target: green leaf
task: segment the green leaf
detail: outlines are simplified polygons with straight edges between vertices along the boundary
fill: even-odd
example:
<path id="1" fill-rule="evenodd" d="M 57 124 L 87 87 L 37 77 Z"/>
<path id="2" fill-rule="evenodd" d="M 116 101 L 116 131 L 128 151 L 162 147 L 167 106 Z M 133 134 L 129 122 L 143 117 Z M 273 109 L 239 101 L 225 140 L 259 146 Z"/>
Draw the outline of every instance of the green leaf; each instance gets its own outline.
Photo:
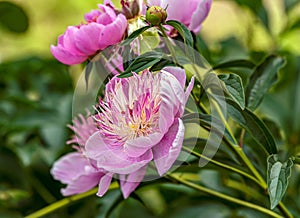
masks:
<path id="1" fill-rule="evenodd" d="M 219 130 L 224 128 L 222 122 L 219 118 L 212 116 L 208 114 L 196 113 L 190 113 L 182 117 L 184 123 L 195 123 L 205 128 L 214 129 L 212 130 L 218 133 L 218 135 L 222 136 L 224 135 L 229 141 L 234 142 L 234 140 L 229 133 L 227 129 L 225 129 L 224 133 Z"/>
<path id="2" fill-rule="evenodd" d="M 145 31 L 149 29 L 150 28 L 152 27 L 150 26 L 145 26 L 141 28 L 137 30 L 136 30 L 127 37 L 120 45 L 121 46 L 129 45 L 132 41 Z"/>
<path id="3" fill-rule="evenodd" d="M 154 51 L 149 51 L 151 52 L 147 52 L 139 56 L 135 59 L 132 62 L 124 72 L 117 77 L 122 78 L 124 78 L 129 77 L 133 75 L 132 72 L 136 72 L 137 73 L 152 66 L 157 63 L 161 60 L 164 54 L 160 52 Z"/>
<path id="4" fill-rule="evenodd" d="M 295 4 L 296 6 L 298 2 L 299 4 L 299 0 L 284 0 L 284 4 L 286 12 L 287 12 L 294 8 Z"/>
<path id="5" fill-rule="evenodd" d="M 166 24 L 171 26 L 176 29 L 183 39 L 185 43 L 185 44 L 192 48 L 193 48 L 193 37 L 191 33 L 184 24 L 181 23 L 177 21 L 173 20 L 168 20 L 166 23 Z"/>
<path id="6" fill-rule="evenodd" d="M 259 145 L 270 154 L 276 154 L 277 150 L 276 145 L 274 139 L 269 130 L 261 120 L 252 112 L 246 108 L 243 111 L 239 106 L 239 105 L 234 102 L 230 100 L 228 100 L 227 109 L 230 116 L 241 126 L 251 135 L 258 144 Z"/>
<path id="7" fill-rule="evenodd" d="M 246 94 L 247 107 L 252 110 L 256 109 L 262 100 L 264 96 L 268 91 L 273 84 L 276 78 L 277 74 L 278 71 L 282 68 L 285 63 L 285 59 L 279 56 L 271 55 L 264 60 L 263 63 L 258 66 L 255 70 L 250 79 L 249 83 L 247 87 Z"/>
<path id="8" fill-rule="evenodd" d="M 239 105 L 241 109 L 244 109 L 245 107 L 245 99 L 244 90 L 241 78 L 236 74 L 222 74 L 217 76 L 222 80 L 225 85 L 225 87 L 224 87 L 227 94 Z"/>
<path id="9" fill-rule="evenodd" d="M 8 30 L 12 32 L 18 33 L 22 33 L 26 31 L 28 29 L 29 23 L 29 19 L 23 8 L 13 3 L 5 1 L 1 2 L 0 3 L 0 25 L 1 25 Z"/>
<path id="10" fill-rule="evenodd" d="M 255 67 L 255 64 L 252 62 L 248 60 L 242 59 L 238 60 L 233 60 L 216 65 L 211 69 L 219 69 L 236 68 L 249 68 L 251 69 Z"/>
<path id="11" fill-rule="evenodd" d="M 165 57 L 151 67 L 150 70 L 152 72 L 159 71 L 163 68 L 167 66 L 176 66 L 175 63 L 169 58 Z"/>
<path id="12" fill-rule="evenodd" d="M 282 163 L 278 160 L 278 155 L 274 154 L 276 155 L 273 155 L 269 156 L 267 161 L 268 163 L 268 176 L 267 180 L 268 184 L 268 190 L 270 198 L 271 208 L 272 209 L 274 209 L 278 204 L 281 200 L 285 193 L 288 186 L 288 181 L 291 175 L 291 169 L 293 165 L 293 161 L 289 158 L 286 162 Z"/>
<path id="13" fill-rule="evenodd" d="M 254 0 L 256 1 L 250 0 L 234 0 L 239 4 L 248 7 L 260 20 L 264 26 L 268 29 L 269 29 L 269 21 L 268 14 L 263 4 L 263 1 L 261 0 Z"/>
<path id="14" fill-rule="evenodd" d="M 295 29 L 299 29 L 300 27 L 300 19 L 295 22 L 293 24 L 288 30 L 290 31 Z"/>

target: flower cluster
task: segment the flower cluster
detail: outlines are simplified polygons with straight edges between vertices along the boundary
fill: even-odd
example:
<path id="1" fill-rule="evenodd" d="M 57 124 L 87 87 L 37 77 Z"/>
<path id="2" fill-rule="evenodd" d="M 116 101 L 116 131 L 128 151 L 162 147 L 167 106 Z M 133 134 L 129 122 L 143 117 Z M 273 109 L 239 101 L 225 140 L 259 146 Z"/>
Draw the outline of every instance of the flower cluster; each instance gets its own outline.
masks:
<path id="1" fill-rule="evenodd" d="M 85 118 L 81 116 L 74 120 L 74 126 L 70 127 L 76 134 L 70 142 L 79 144 L 79 150 L 63 157 L 55 163 L 51 171 L 55 179 L 67 184 L 67 188 L 62 190 L 63 195 L 69 195 L 83 192 L 99 184 L 98 196 L 102 196 L 107 190 L 114 175 L 119 177 L 123 194 L 126 199 L 136 188 L 143 179 L 149 163 L 153 160 L 160 176 L 164 174 L 170 169 L 180 153 L 184 135 L 184 126 L 181 119 L 187 99 L 193 86 L 194 80 L 192 79 L 185 92 L 185 73 L 183 69 L 175 67 L 167 67 L 155 75 L 146 70 L 140 75 L 136 74 L 131 77 L 122 79 L 115 76 L 106 86 L 105 98 L 94 108 L 98 112 Z"/>
<path id="2" fill-rule="evenodd" d="M 95 111 L 85 116 L 79 115 L 69 127 L 73 130 L 75 134 L 68 144 L 73 144 L 76 151 L 65 155 L 55 162 L 51 171 L 54 178 L 67 185 L 62 191 L 62 195 L 70 195 L 84 192 L 98 185 L 99 187 L 97 195 L 103 196 L 109 187 L 113 178 L 118 178 L 124 198 L 128 197 L 137 187 L 144 178 L 150 163 L 154 162 L 158 175 L 163 176 L 171 168 L 181 151 L 185 129 L 181 118 L 184 112 L 185 105 L 194 83 L 193 78 L 185 89 L 186 74 L 184 69 L 177 67 L 165 67 L 155 74 L 146 69 L 142 72 L 135 72 L 130 78 L 119 78 L 117 74 L 107 83 L 104 96 L 94 107 Z M 93 10 L 85 16 L 85 23 L 78 26 L 70 26 L 63 35 L 59 36 L 57 46 L 51 46 L 51 53 L 61 62 L 69 65 L 81 63 L 94 56 L 109 46 L 117 44 L 123 40 L 128 35 L 129 25 L 136 17 L 145 16 L 146 6 L 141 0 L 139 5 L 136 0 L 130 1 L 121 0 L 122 10 L 116 10 L 111 1 L 106 0 L 104 5 L 98 5 L 98 10 Z M 198 32 L 210 8 L 211 0 L 166 1 L 148 0 L 147 6 L 155 5 L 165 8 L 168 14 L 167 19 L 173 19 L 181 22 L 187 26 L 191 31 Z M 124 70 L 117 59 L 111 62 L 122 70 Z M 108 65 L 109 70 L 114 74 L 113 66 Z"/>
<path id="3" fill-rule="evenodd" d="M 128 24 L 133 22 L 135 17 L 144 16 L 146 15 L 146 10 L 144 10 L 146 6 L 158 6 L 162 8 L 166 8 L 167 16 L 167 20 L 176 20 L 184 24 L 192 31 L 196 33 L 200 31 L 202 22 L 204 21 L 207 16 L 210 9 L 212 0 L 188 0 L 184 1 L 178 0 L 148 0 L 146 5 L 142 1 L 138 4 L 137 0 L 129 1 L 121 0 L 122 7 L 121 11 L 114 8 L 114 6 L 110 0 L 105 0 L 104 4 L 99 4 L 97 10 L 93 10 L 85 15 L 85 23 L 75 26 L 69 26 L 64 34 L 59 36 L 57 46 L 51 45 L 51 51 L 54 57 L 61 62 L 68 65 L 79 64 L 96 55 L 99 51 L 103 50 L 109 46 L 119 43 L 127 34 Z"/>

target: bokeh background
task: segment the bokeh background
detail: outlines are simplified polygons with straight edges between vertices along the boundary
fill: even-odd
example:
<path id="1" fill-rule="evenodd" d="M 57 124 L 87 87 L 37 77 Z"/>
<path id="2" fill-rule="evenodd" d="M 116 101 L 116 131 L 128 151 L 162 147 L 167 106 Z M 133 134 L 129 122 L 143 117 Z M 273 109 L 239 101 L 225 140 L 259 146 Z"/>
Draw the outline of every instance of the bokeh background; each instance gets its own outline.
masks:
<path id="1" fill-rule="evenodd" d="M 70 138 L 71 132 L 66 126 L 72 119 L 72 99 L 75 84 L 83 69 L 82 65 L 68 67 L 56 61 L 51 55 L 49 49 L 51 44 L 56 44 L 57 36 L 63 33 L 68 25 L 75 25 L 82 22 L 84 14 L 94 8 L 101 2 L 94 0 L 85 1 L 81 0 L 16 0 L 12 1 L 0 1 L 0 203 L 0 217 L 22 217 L 62 198 L 59 189 L 63 186 L 58 182 L 53 180 L 49 172 L 52 164 L 58 157 L 73 149 L 64 142 Z M 212 66 L 225 61 L 237 59 L 247 59 L 259 64 L 267 54 L 281 54 L 287 59 L 287 65 L 279 72 L 278 80 L 257 111 L 269 126 L 282 151 L 294 155 L 299 152 L 300 138 L 300 0 L 214 0 L 211 11 L 200 32 L 196 45 Z M 73 204 L 71 207 L 61 209 L 47 217 L 104 217 L 107 212 L 113 217 L 200 217 L 209 217 L 265 217 L 256 212 L 236 206 L 185 188 L 169 185 L 152 184 L 138 190 L 139 195 L 121 202 L 119 190 L 110 192 L 103 198 L 92 196 Z M 247 200 L 247 196 L 238 194 L 236 190 L 223 187 L 224 183 L 219 171 L 202 169 L 203 183 L 211 188 L 226 192 Z M 296 168 L 285 199 L 290 209 L 300 216 L 299 181 L 299 169 Z M 239 73 L 246 83 L 252 70 L 246 69 L 228 69 L 228 71 Z M 141 198 L 146 205 L 141 204 L 137 198 Z M 260 155 L 254 151 L 252 156 Z"/>

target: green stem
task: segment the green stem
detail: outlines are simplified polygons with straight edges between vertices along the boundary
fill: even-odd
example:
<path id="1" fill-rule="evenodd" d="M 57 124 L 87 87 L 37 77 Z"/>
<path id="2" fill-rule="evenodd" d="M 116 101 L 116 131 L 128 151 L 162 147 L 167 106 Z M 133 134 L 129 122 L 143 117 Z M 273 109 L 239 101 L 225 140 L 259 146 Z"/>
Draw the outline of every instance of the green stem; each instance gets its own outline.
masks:
<path id="1" fill-rule="evenodd" d="M 265 190 L 267 190 L 268 186 L 264 179 L 263 178 L 253 165 L 246 155 L 245 154 L 240 146 L 238 146 L 237 142 L 231 129 L 220 108 L 220 107 L 217 102 L 213 99 L 212 98 L 212 102 L 219 115 L 222 122 L 223 122 L 231 137 L 234 141 L 234 143 L 232 143 L 229 139 L 228 142 L 229 144 L 234 151 L 241 159 L 247 167 L 259 182 L 256 184 L 258 184 Z M 278 205 L 279 210 L 286 216 L 284 217 L 293 218 L 293 215 L 290 213 L 282 202 L 281 201 Z"/>
<path id="2" fill-rule="evenodd" d="M 175 62 L 176 65 L 178 65 L 178 60 L 177 60 L 175 52 L 173 46 L 172 46 L 166 33 L 162 24 L 159 25 L 159 30 L 160 30 L 163 36 L 164 41 L 166 44 L 169 51 L 170 52 L 174 62 Z"/>
<path id="3" fill-rule="evenodd" d="M 80 200 L 95 194 L 97 193 L 98 188 L 95 188 L 91 190 L 84 193 L 75 195 L 70 197 L 65 198 L 47 206 L 25 217 L 26 218 L 38 218 L 44 216 L 53 212 L 57 210 L 73 203 Z M 111 190 L 117 188 L 118 186 L 119 185 L 115 182 L 113 183 L 112 183 L 109 189 Z"/>
<path id="4" fill-rule="evenodd" d="M 282 218 L 282 216 L 270 210 L 255 204 L 245 201 L 229 196 L 224 194 L 207 188 L 190 182 L 182 179 L 177 176 L 170 174 L 169 175 L 165 176 L 171 180 L 174 180 L 180 183 L 197 190 L 214 196 L 242 206 L 243 206 L 259 211 L 268 215 L 272 217 L 278 218 Z"/>
<path id="5" fill-rule="evenodd" d="M 209 161 L 211 163 L 215 165 L 231 171 L 246 177 L 251 180 L 255 182 L 257 184 L 259 184 L 259 181 L 251 175 L 250 175 L 247 173 L 236 168 L 225 164 L 207 157 L 204 155 L 194 151 L 184 146 L 183 145 L 183 149 L 190 153 L 195 155 L 196 156 L 204 159 Z"/>

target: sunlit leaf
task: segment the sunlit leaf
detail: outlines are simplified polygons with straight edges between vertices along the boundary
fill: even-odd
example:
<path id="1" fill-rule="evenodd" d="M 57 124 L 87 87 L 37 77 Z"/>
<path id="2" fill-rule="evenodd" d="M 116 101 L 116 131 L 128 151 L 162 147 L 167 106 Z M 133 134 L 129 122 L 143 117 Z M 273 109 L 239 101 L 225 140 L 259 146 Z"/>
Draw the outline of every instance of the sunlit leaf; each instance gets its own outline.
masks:
<path id="1" fill-rule="evenodd" d="M 290 159 L 283 163 L 280 162 L 277 155 L 272 155 L 268 157 L 268 179 L 267 177 L 268 183 L 268 190 L 270 197 L 271 209 L 274 209 L 278 204 L 281 200 L 285 193 L 288 186 L 288 181 L 291 175 L 291 169 L 293 165 L 293 161 Z"/>

